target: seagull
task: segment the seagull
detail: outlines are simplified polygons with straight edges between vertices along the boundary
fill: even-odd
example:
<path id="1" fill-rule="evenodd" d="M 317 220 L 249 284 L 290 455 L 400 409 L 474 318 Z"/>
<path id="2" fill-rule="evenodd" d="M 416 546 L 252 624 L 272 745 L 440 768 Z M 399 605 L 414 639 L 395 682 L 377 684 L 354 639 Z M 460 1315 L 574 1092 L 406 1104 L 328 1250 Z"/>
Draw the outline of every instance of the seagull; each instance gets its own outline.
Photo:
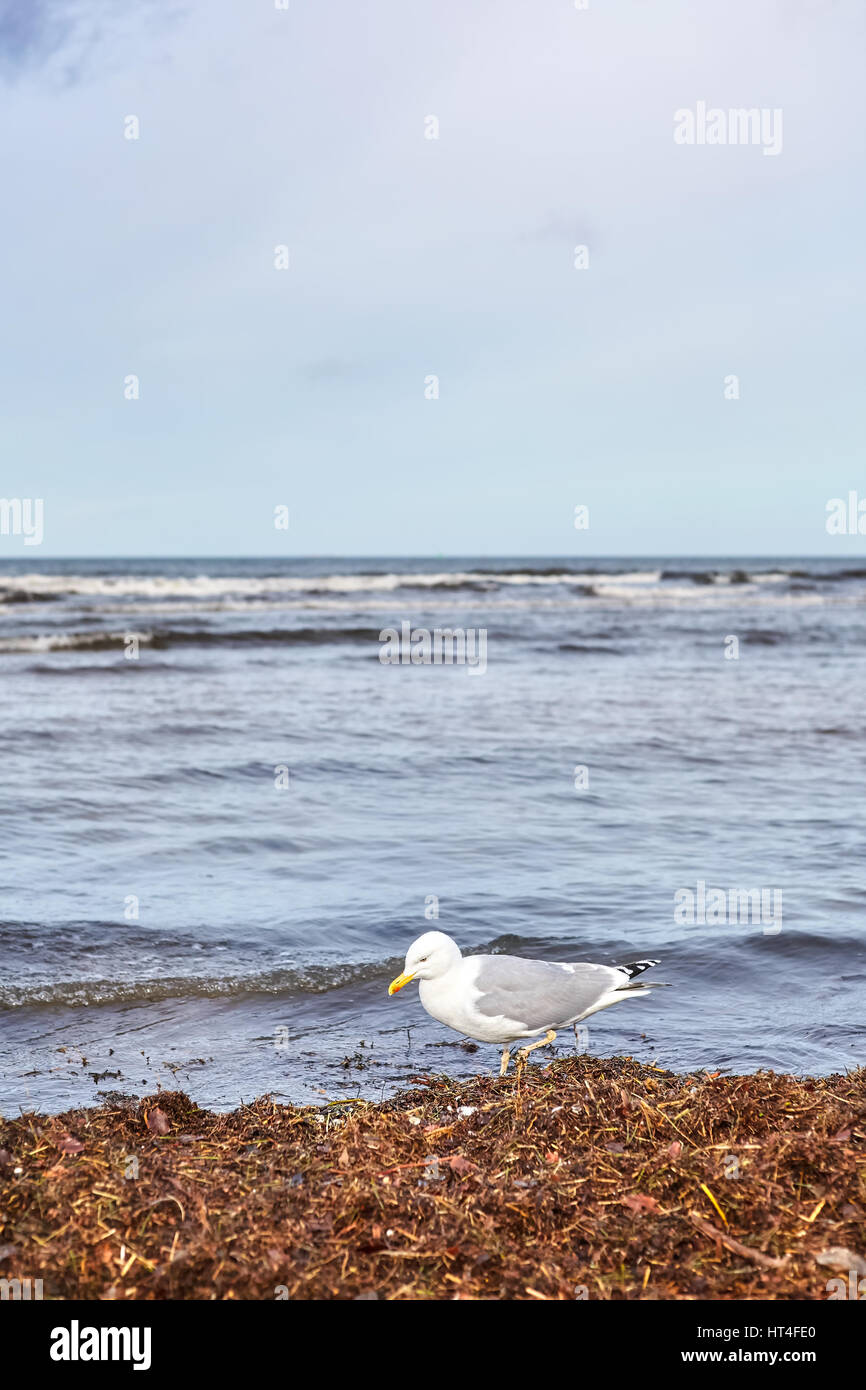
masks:
<path id="1" fill-rule="evenodd" d="M 554 963 L 515 956 L 480 954 L 464 958 L 457 943 L 446 934 L 435 930 L 421 935 L 408 949 L 403 972 L 391 982 L 388 992 L 390 997 L 414 979 L 419 980 L 419 996 L 426 1011 L 439 1022 L 475 1040 L 503 1045 L 499 1076 L 506 1076 L 514 1041 L 545 1035 L 517 1052 L 518 1067 L 524 1065 L 531 1051 L 554 1042 L 557 1030 L 575 1024 L 598 1011 L 661 986 L 646 982 L 632 983 L 634 978 L 659 962 L 655 960 L 642 960 L 619 966 L 584 963 Z"/>

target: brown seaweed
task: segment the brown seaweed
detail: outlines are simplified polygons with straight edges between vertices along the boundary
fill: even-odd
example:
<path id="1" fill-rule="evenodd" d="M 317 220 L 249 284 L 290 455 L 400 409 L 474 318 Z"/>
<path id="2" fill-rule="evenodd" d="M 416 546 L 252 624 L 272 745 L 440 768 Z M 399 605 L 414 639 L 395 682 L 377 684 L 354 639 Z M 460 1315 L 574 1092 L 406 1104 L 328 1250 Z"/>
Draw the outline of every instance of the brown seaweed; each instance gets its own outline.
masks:
<path id="1" fill-rule="evenodd" d="M 676 1075 L 626 1059 L 581 1057 L 527 1067 L 521 1076 L 456 1082 L 440 1075 L 417 1078 L 415 1089 L 383 1103 L 345 1102 L 322 1108 L 281 1106 L 266 1097 L 225 1115 L 203 1111 L 179 1091 L 57 1115 L 0 1120 L 0 1279 L 42 1279 L 45 1299 L 825 1299 L 832 1272 L 816 1258 L 830 1247 L 866 1255 L 866 1071 L 817 1079 L 777 1075 Z"/>

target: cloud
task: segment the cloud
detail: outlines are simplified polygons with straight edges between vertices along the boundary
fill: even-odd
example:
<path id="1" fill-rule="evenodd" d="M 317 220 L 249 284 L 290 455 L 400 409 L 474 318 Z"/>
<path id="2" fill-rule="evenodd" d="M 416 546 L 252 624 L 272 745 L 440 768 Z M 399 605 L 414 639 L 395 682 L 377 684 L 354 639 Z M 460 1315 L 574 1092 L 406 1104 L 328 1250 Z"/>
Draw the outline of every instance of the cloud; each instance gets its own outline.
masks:
<path id="1" fill-rule="evenodd" d="M 568 248 L 575 244 L 590 244 L 597 249 L 599 242 L 598 230 L 589 223 L 584 213 L 559 210 L 548 213 L 546 218 L 537 221 L 525 235 L 525 240 L 558 243 Z"/>
<path id="2" fill-rule="evenodd" d="M 47 0 L 29 0 L 28 4 L 22 5 L 19 0 L 0 0 L 0 60 L 5 70 L 18 71 L 45 62 L 69 41 L 76 27 L 75 3 L 52 3 Z"/>
<path id="3" fill-rule="evenodd" d="M 303 365 L 300 369 L 302 375 L 313 381 L 330 381 L 343 380 L 356 374 L 359 369 L 359 364 L 336 358 L 321 358 Z"/>
<path id="4" fill-rule="evenodd" d="M 113 0 L 0 0 L 0 77 L 11 83 L 38 72 L 62 87 L 101 75 L 118 65 L 133 66 L 136 60 L 137 44 L 131 40 L 134 29 L 142 24 L 149 25 L 157 17 L 163 30 L 185 12 L 180 9 L 168 9 L 157 0 L 147 0 L 126 10 Z"/>

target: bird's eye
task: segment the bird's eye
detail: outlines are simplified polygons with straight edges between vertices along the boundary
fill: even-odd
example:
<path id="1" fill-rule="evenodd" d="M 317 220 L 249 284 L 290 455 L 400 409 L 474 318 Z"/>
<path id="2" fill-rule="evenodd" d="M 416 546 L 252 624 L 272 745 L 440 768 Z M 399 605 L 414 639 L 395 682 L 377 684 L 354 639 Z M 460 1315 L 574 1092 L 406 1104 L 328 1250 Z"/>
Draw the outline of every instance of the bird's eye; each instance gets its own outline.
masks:
<path id="1" fill-rule="evenodd" d="M 428 957 L 421 957 L 419 963 L 424 963 L 427 961 Z"/>

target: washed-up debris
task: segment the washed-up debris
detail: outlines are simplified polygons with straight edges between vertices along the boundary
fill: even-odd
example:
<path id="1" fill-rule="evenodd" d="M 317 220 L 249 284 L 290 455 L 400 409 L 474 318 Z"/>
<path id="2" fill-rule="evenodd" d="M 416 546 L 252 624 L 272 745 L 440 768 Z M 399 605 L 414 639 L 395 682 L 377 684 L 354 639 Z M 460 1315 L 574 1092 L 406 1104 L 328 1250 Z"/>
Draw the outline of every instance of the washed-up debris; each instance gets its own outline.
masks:
<path id="1" fill-rule="evenodd" d="M 815 1257 L 816 1261 L 820 1264 L 836 1270 L 852 1271 L 859 1276 L 866 1276 L 866 1259 L 851 1250 L 839 1247 L 835 1247 L 819 1252 Z"/>
<path id="2" fill-rule="evenodd" d="M 281 1106 L 266 1097 L 228 1114 L 209 1114 L 180 1092 L 162 1092 L 138 1102 L 0 1121 L 0 1277 L 40 1275 L 46 1298 L 217 1299 L 824 1299 L 835 1270 L 855 1283 L 866 1265 L 861 1254 L 866 1218 L 866 1072 L 815 1079 L 761 1073 L 745 1076 L 677 1075 L 625 1059 L 581 1057 L 527 1066 L 521 1075 L 458 1082 L 442 1075 L 413 1078 L 413 1090 L 379 1104 L 352 1100 L 325 1108 Z"/>

